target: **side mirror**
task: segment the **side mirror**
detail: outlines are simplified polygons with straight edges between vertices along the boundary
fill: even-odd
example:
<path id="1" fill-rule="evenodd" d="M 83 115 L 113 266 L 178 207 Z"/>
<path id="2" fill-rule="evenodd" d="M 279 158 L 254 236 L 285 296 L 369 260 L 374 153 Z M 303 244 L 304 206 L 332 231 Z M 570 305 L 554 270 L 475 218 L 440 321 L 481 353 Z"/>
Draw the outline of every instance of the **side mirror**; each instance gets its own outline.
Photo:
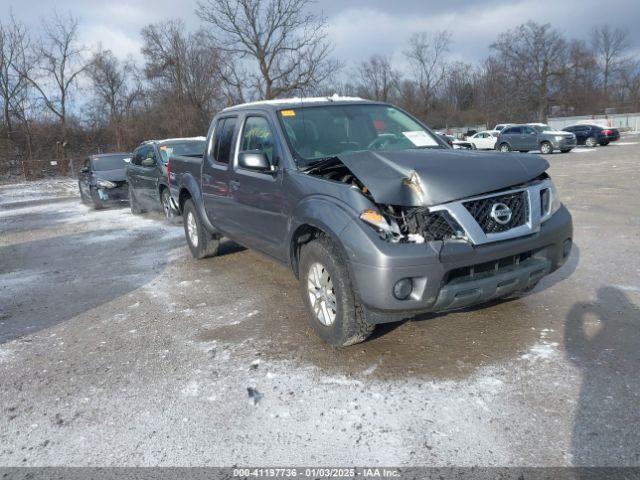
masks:
<path id="1" fill-rule="evenodd" d="M 89 167 L 85 167 L 87 166 L 80 168 L 80 173 L 89 173 L 90 170 Z"/>
<path id="2" fill-rule="evenodd" d="M 238 163 L 239 167 L 250 170 L 262 172 L 272 172 L 272 167 L 270 163 L 265 154 L 261 151 L 251 150 L 253 151 L 248 151 L 240 152 L 238 156 Z"/>
<path id="3" fill-rule="evenodd" d="M 146 157 L 148 158 L 144 158 L 141 162 L 141 166 L 150 167 L 155 166 L 156 162 L 154 158 Z"/>
<path id="4" fill-rule="evenodd" d="M 125 158 L 122 160 L 126 163 L 131 163 L 131 159 L 132 160 L 129 156 L 129 158 Z"/>

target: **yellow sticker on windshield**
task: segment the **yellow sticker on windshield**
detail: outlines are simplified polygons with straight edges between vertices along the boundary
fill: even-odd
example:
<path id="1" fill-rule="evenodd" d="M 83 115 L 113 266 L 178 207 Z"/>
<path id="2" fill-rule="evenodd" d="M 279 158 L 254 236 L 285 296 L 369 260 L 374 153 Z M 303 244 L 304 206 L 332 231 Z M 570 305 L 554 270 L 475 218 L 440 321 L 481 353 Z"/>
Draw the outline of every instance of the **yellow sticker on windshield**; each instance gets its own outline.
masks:
<path id="1" fill-rule="evenodd" d="M 283 110 L 280 112 L 283 117 L 292 117 L 296 115 L 295 111 L 293 110 Z"/>

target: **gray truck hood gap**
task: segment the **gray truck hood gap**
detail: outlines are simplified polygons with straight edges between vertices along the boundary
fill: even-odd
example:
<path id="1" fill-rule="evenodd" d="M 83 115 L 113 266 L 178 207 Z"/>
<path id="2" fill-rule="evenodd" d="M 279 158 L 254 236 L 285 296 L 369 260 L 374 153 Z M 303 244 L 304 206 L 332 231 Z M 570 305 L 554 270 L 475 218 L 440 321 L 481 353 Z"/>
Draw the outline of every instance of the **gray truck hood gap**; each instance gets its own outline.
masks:
<path id="1" fill-rule="evenodd" d="M 431 206 L 510 187 L 532 180 L 547 170 L 549 166 L 548 162 L 541 157 L 533 155 L 430 149 L 393 151 L 365 151 L 342 154 L 336 156 L 362 183 L 370 192 L 376 203 L 403 206 Z"/>

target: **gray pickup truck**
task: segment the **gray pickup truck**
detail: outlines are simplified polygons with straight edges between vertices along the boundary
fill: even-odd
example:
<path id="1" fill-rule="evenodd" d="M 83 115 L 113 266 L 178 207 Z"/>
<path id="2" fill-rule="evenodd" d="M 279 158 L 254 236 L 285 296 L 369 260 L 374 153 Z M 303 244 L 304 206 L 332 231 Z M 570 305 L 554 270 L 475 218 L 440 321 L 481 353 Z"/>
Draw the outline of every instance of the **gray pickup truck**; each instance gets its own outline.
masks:
<path id="1" fill-rule="evenodd" d="M 401 320 L 422 312 L 451 310 L 531 290 L 541 278 L 563 265 L 572 247 L 572 221 L 546 171 L 550 165 L 540 156 L 453 150 L 415 118 L 392 105 L 352 98 L 326 97 L 255 102 L 224 109 L 212 120 L 203 159 L 175 156 L 170 158 L 170 191 L 183 216 L 186 240 L 195 259 L 215 255 L 222 235 L 290 266 L 299 283 L 312 327 L 322 339 L 337 347 L 364 341 L 378 323 Z"/>

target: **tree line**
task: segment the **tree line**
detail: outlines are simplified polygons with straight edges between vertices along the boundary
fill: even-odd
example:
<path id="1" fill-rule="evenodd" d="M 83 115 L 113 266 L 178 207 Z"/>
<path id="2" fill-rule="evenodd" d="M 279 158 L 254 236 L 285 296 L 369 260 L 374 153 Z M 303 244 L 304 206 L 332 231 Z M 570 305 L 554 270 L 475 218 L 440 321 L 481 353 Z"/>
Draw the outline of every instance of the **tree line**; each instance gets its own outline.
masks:
<path id="1" fill-rule="evenodd" d="M 251 100 L 337 93 L 396 103 L 435 128 L 460 125 L 491 124 L 507 121 L 544 121 L 548 115 L 575 115 L 601 113 L 608 108 L 630 111 L 640 110 L 640 60 L 632 55 L 628 32 L 605 25 L 595 28 L 588 39 L 570 39 L 549 24 L 528 22 L 497 35 L 487 58 L 471 63 L 450 60 L 455 41 L 448 31 L 414 33 L 396 57 L 376 54 L 353 66 L 335 58 L 325 18 L 312 12 L 313 0 L 200 0 L 195 10 L 203 26 L 191 32 L 179 18 L 144 26 L 141 30 L 141 62 L 119 58 L 114 52 L 101 48 L 90 50 L 79 39 L 80 20 L 69 13 L 53 12 L 35 32 L 13 16 L 0 21 L 0 104 L 2 108 L 0 147 L 0 176 L 19 175 L 29 178 L 45 174 L 52 160 L 58 163 L 57 173 L 68 174 L 79 165 L 79 158 L 92 152 L 130 151 L 143 139 L 204 135 L 214 113 L 225 106 Z M 398 59 L 407 67 L 401 71 L 393 66 Z"/>

